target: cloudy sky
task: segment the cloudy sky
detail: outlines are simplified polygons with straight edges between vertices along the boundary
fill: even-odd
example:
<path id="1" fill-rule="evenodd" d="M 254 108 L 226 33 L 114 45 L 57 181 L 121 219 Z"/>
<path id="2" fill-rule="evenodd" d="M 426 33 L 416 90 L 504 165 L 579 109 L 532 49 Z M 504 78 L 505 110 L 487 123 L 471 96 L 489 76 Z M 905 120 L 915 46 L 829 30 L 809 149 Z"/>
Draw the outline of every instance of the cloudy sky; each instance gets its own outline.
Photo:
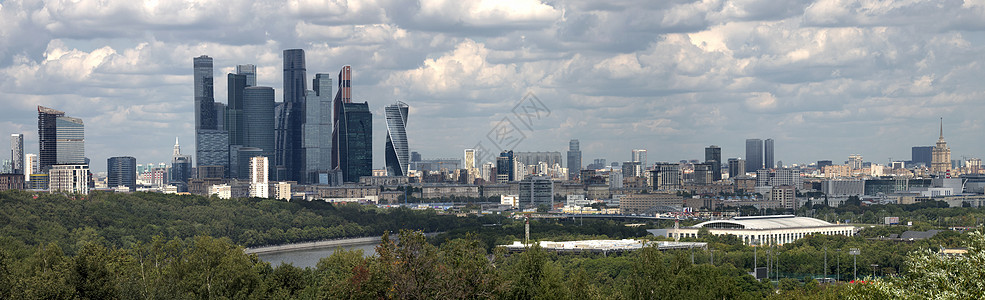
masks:
<path id="1" fill-rule="evenodd" d="M 953 158 L 982 157 L 985 100 L 985 0 L 842 1 L 742 0 L 601 1 L 505 0 L 471 1 L 266 1 L 0 0 L 0 131 L 25 134 L 27 153 L 37 153 L 36 105 L 45 105 L 86 121 L 86 152 L 96 171 L 105 170 L 105 158 L 121 155 L 136 156 L 139 163 L 168 161 L 175 137 L 180 138 L 185 153 L 193 153 L 192 58 L 204 54 L 215 58 L 216 101 L 226 102 L 225 77 L 238 64 L 257 64 L 259 84 L 277 88 L 277 100 L 282 101 L 282 49 L 304 48 L 309 76 L 322 71 L 335 77 L 342 65 L 352 65 L 354 101 L 368 101 L 374 114 L 375 167 L 382 167 L 385 130 L 383 107 L 399 99 L 411 105 L 408 130 L 411 148 L 427 158 L 460 157 L 463 148 L 511 148 L 521 151 L 564 151 L 570 139 L 580 139 L 585 165 L 595 158 L 625 162 L 634 148 L 648 149 L 650 162 L 702 158 L 705 145 L 721 145 L 725 157 L 744 156 L 744 138 L 775 138 L 777 158 L 787 164 L 827 159 L 841 161 L 858 152 L 868 161 L 908 160 L 911 146 L 934 144 L 941 116 Z"/>

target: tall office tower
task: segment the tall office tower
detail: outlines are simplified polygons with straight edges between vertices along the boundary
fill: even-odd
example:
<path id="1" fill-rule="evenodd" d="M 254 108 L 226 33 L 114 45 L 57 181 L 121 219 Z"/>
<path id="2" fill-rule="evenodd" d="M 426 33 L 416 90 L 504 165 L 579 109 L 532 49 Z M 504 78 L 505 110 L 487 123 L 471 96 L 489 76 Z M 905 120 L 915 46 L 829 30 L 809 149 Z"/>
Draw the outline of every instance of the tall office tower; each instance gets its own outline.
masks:
<path id="1" fill-rule="evenodd" d="M 55 165 L 57 161 L 56 119 L 65 115 L 64 112 L 41 106 L 38 106 L 38 125 L 39 147 L 39 167 L 40 173 L 47 174 L 51 165 Z"/>
<path id="2" fill-rule="evenodd" d="M 223 140 L 220 136 L 214 97 L 213 64 L 213 59 L 205 55 L 193 58 L 194 104 L 196 143 L 196 165 L 200 166 L 220 163 L 223 160 L 216 157 L 222 154 L 222 149 L 228 150 L 228 145 L 222 147 L 217 149 L 219 141 Z"/>
<path id="3" fill-rule="evenodd" d="M 332 109 L 332 118 L 333 126 L 332 130 L 331 161 L 331 166 L 334 173 L 333 184 L 337 184 L 342 182 L 341 166 L 343 158 L 342 155 L 342 146 L 341 144 L 344 139 L 344 132 L 342 132 L 343 122 L 343 105 L 347 103 L 351 103 L 351 66 L 343 66 L 338 75 L 338 89 L 333 100 Z"/>
<path id="4" fill-rule="evenodd" d="M 169 184 L 177 185 L 179 187 L 179 191 L 186 190 L 188 179 L 191 178 L 191 157 L 187 155 L 182 155 L 180 152 L 180 148 L 177 137 L 173 150 L 171 169 L 169 173 L 170 177 Z"/>
<path id="5" fill-rule="evenodd" d="M 509 182 L 514 181 L 515 177 L 515 160 L 512 149 L 508 151 L 503 151 L 497 159 L 496 164 L 496 183 L 505 183 Z"/>
<path id="6" fill-rule="evenodd" d="M 571 180 L 577 180 L 581 169 L 581 164 L 582 154 L 580 150 L 580 143 L 578 139 L 573 139 L 569 141 L 569 149 L 567 152 L 567 157 L 568 179 Z"/>
<path id="7" fill-rule="evenodd" d="M 51 166 L 48 177 L 49 181 L 49 191 L 52 193 L 60 192 L 84 194 L 88 194 L 89 188 L 88 182 L 90 178 L 88 165 L 84 164 L 60 164 Z"/>
<path id="8" fill-rule="evenodd" d="M 246 75 L 234 74 L 227 74 L 227 97 L 228 105 L 226 111 L 225 124 L 225 128 L 229 135 L 229 145 L 244 145 L 246 120 L 244 115 L 245 103 L 244 94 L 248 79 Z"/>
<path id="9" fill-rule="evenodd" d="M 136 188 L 136 160 L 134 157 L 126 156 L 120 157 L 112 157 L 107 160 L 107 186 L 110 188 L 114 188 L 124 186 L 128 188 L 132 193 Z"/>
<path id="10" fill-rule="evenodd" d="M 312 84 L 313 90 L 307 91 L 306 102 L 306 120 L 304 126 L 304 144 L 306 160 L 306 172 L 309 183 L 327 184 L 327 175 L 331 168 L 331 156 L 332 106 L 332 80 L 329 74 L 316 74 Z"/>
<path id="11" fill-rule="evenodd" d="M 742 159 L 733 158 L 729 158 L 728 161 L 729 177 L 734 178 L 745 174 L 746 166 L 746 161 Z"/>
<path id="12" fill-rule="evenodd" d="M 943 122 L 941 117 L 940 137 L 936 144 L 932 150 L 932 159 L 930 171 L 933 174 L 943 174 L 949 172 L 951 168 L 950 150 L 943 136 Z"/>
<path id="13" fill-rule="evenodd" d="M 385 107 L 387 133 L 385 149 L 385 162 L 388 176 L 406 176 L 409 165 L 409 147 L 406 132 L 406 127 L 409 107 L 405 102 L 397 101 L 396 103 Z"/>
<path id="14" fill-rule="evenodd" d="M 39 174 L 39 169 L 38 154 L 29 153 L 25 155 L 24 164 L 24 169 L 25 181 L 30 181 L 30 174 Z"/>
<path id="15" fill-rule="evenodd" d="M 250 197 L 269 198 L 269 173 L 268 158 L 264 156 L 258 156 L 250 158 Z"/>
<path id="16" fill-rule="evenodd" d="M 932 158 L 932 154 L 934 146 L 917 146 L 911 148 L 911 163 L 914 165 L 922 165 L 926 167 L 931 166 Z"/>
<path id="17" fill-rule="evenodd" d="M 357 182 L 361 176 L 372 176 L 372 115 L 368 107 L 368 102 L 362 103 L 342 103 L 341 116 L 336 122 L 338 130 L 338 140 L 333 141 L 333 148 L 338 148 L 338 164 L 333 166 L 338 172 L 336 182 Z"/>
<path id="18" fill-rule="evenodd" d="M 303 49 L 288 49 L 283 51 L 283 72 L 284 100 L 276 124 L 275 149 L 275 165 L 277 169 L 276 179 L 282 181 L 295 181 L 304 182 L 305 158 L 303 143 L 303 126 L 305 122 L 305 102 L 306 80 L 305 57 Z"/>
<path id="19" fill-rule="evenodd" d="M 850 170 L 858 170 L 862 169 L 863 165 L 863 159 L 862 155 L 858 154 L 851 154 L 848 159 L 847 164 Z"/>
<path id="20" fill-rule="evenodd" d="M 269 87 L 256 86 L 245 88 L 243 108 L 244 123 L 243 146 L 250 147 L 261 148 L 267 157 L 273 157 L 275 149 L 274 101 L 275 95 L 274 89 Z"/>
<path id="21" fill-rule="evenodd" d="M 16 133 L 18 134 L 11 134 L 11 151 L 12 173 L 15 174 L 29 174 L 29 172 L 26 172 L 24 166 L 24 155 L 23 138 L 23 134 Z"/>
<path id="22" fill-rule="evenodd" d="M 775 168 L 774 145 L 774 140 L 771 138 L 764 140 L 764 169 L 771 169 Z"/>
<path id="23" fill-rule="evenodd" d="M 228 176 L 229 160 L 229 136 L 227 131 L 221 130 L 199 130 L 197 136 L 197 157 L 194 164 L 201 170 L 207 169 L 222 170 L 218 173 L 224 177 Z M 201 179 L 206 177 L 198 176 Z"/>
<path id="24" fill-rule="evenodd" d="M 711 164 L 712 180 L 714 181 L 718 181 L 722 179 L 721 149 L 720 147 L 713 145 L 705 148 L 705 163 Z"/>
<path id="25" fill-rule="evenodd" d="M 632 161 L 635 162 L 639 162 L 642 170 L 646 170 L 648 166 L 646 161 L 647 159 L 647 150 L 643 149 L 636 149 L 632 150 Z"/>
<path id="26" fill-rule="evenodd" d="M 246 78 L 246 86 L 257 86 L 256 79 L 256 66 L 252 64 L 244 64 L 242 65 L 237 65 L 236 70 L 236 75 L 244 75 Z"/>
<path id="27" fill-rule="evenodd" d="M 227 108 L 226 104 L 219 102 L 214 102 L 214 109 L 216 113 L 216 121 L 217 123 L 216 128 L 217 130 L 226 131 L 226 114 Z"/>
<path id="28" fill-rule="evenodd" d="M 57 155 L 56 156 L 56 164 L 88 164 L 85 157 L 84 146 L 85 142 L 84 137 L 84 125 L 81 119 L 64 116 L 60 116 L 55 119 L 56 126 L 55 130 Z"/>
<path id="29" fill-rule="evenodd" d="M 759 169 L 763 168 L 764 153 L 763 152 L 763 141 L 760 139 L 746 139 L 746 157 L 745 172 L 750 173 L 754 173 Z"/>
<path id="30" fill-rule="evenodd" d="M 463 164 L 469 175 L 473 177 L 480 177 L 478 166 L 476 160 L 477 160 L 476 149 L 465 149 L 464 151 Z"/>

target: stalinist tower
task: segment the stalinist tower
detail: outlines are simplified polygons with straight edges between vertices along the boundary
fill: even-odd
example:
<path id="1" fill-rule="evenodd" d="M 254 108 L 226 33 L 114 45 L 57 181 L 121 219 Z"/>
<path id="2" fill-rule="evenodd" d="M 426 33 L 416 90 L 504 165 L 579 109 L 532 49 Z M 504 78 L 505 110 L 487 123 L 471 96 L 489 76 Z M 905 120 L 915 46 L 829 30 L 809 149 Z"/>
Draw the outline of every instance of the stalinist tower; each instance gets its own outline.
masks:
<path id="1" fill-rule="evenodd" d="M 930 170 L 932 174 L 943 174 L 949 171 L 951 166 L 950 151 L 943 137 L 943 132 L 942 117 L 941 122 L 940 136 L 938 141 L 932 150 L 932 161 Z"/>

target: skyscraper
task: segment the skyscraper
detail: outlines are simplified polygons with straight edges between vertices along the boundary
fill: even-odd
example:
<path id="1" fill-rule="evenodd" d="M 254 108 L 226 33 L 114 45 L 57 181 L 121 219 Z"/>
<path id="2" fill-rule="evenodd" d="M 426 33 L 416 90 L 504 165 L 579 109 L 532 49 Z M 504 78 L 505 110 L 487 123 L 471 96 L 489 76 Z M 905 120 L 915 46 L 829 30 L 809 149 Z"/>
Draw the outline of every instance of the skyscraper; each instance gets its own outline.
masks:
<path id="1" fill-rule="evenodd" d="M 582 158 L 582 154 L 580 150 L 580 145 L 579 140 L 575 139 L 569 140 L 569 149 L 567 152 L 567 157 L 568 179 L 571 180 L 576 180 L 578 179 L 582 164 L 581 163 Z"/>
<path id="2" fill-rule="evenodd" d="M 331 168 L 331 148 L 332 142 L 331 138 L 332 126 L 332 80 L 329 74 L 316 74 L 312 84 L 313 90 L 307 91 L 306 102 L 306 120 L 304 126 L 304 150 L 306 158 L 306 169 L 309 183 L 316 183 L 327 184 L 327 175 Z"/>
<path id="3" fill-rule="evenodd" d="M 763 152 L 763 141 L 760 139 L 746 139 L 746 157 L 745 172 L 749 173 L 753 173 L 757 170 L 763 168 L 764 153 Z"/>
<path id="4" fill-rule="evenodd" d="M 170 177 L 169 184 L 177 186 L 179 191 L 187 191 L 187 184 L 188 180 L 191 176 L 191 157 L 180 153 L 180 148 L 177 137 L 173 150 L 171 169 L 169 172 Z"/>
<path id="5" fill-rule="evenodd" d="M 194 99 L 195 103 L 194 111 L 195 115 L 195 130 L 204 129 L 208 130 L 213 129 L 217 129 L 216 113 L 214 104 L 213 59 L 206 55 L 193 58 Z"/>
<path id="6" fill-rule="evenodd" d="M 648 169 L 647 168 L 647 150 L 643 149 L 636 149 L 632 150 L 632 161 L 635 162 L 639 162 L 642 170 Z M 639 176 L 641 175 L 636 175 Z"/>
<path id="7" fill-rule="evenodd" d="M 764 147 L 765 145 L 764 154 L 764 169 L 771 169 L 775 168 L 774 145 L 774 140 L 771 138 L 764 140 Z"/>
<path id="8" fill-rule="evenodd" d="M 269 173 L 268 158 L 263 156 L 259 156 L 250 158 L 250 197 L 269 198 Z"/>
<path id="9" fill-rule="evenodd" d="M 297 181 L 304 182 L 305 158 L 303 144 L 303 125 L 305 121 L 305 102 L 306 80 L 305 57 L 303 49 L 288 49 L 283 51 L 283 65 L 284 99 L 279 118 L 276 123 L 275 150 L 275 163 L 277 170 L 276 179 L 283 181 Z"/>
<path id="10" fill-rule="evenodd" d="M 711 164 L 711 168 L 712 176 L 713 181 L 717 181 L 721 180 L 722 169 L 721 158 L 721 148 L 714 145 L 705 148 L 705 163 Z"/>
<path id="11" fill-rule="evenodd" d="M 236 70 L 236 75 L 244 75 L 246 78 L 246 86 L 257 86 L 256 79 L 256 66 L 252 64 L 244 64 L 242 65 L 237 65 Z"/>
<path id="12" fill-rule="evenodd" d="M 27 173 L 24 168 L 24 155 L 23 138 L 23 134 L 15 133 L 17 134 L 11 134 L 11 151 L 12 173 L 15 174 L 23 174 Z"/>
<path id="13" fill-rule="evenodd" d="M 745 174 L 746 166 L 746 161 L 742 159 L 734 158 L 729 158 L 728 161 L 729 177 L 732 178 Z"/>
<path id="14" fill-rule="evenodd" d="M 387 174 L 391 176 L 406 176 L 409 165 L 409 151 L 408 140 L 406 134 L 406 127 L 409 108 L 407 104 L 403 102 L 397 101 L 396 103 L 385 107 L 387 131 L 385 154 L 385 161 Z"/>
<path id="15" fill-rule="evenodd" d="M 332 109 L 332 120 L 333 124 L 332 133 L 331 156 L 333 175 L 332 184 L 339 184 L 344 181 L 345 177 L 343 173 L 342 162 L 345 158 L 342 143 L 347 139 L 344 129 L 344 104 L 351 103 L 351 66 L 343 66 L 338 75 L 338 89 L 333 100 Z"/>
<path id="16" fill-rule="evenodd" d="M 242 145 L 248 147 L 253 147 L 262 149 L 267 156 L 272 157 L 275 149 L 274 120 L 275 92 L 273 88 L 260 86 L 253 86 L 244 89 L 244 101 L 243 106 L 244 132 Z"/>
<path id="17" fill-rule="evenodd" d="M 135 190 L 136 186 L 136 160 L 134 157 L 126 156 L 120 157 L 112 157 L 107 160 L 107 186 L 110 188 L 114 188 L 124 186 L 128 188 L 131 192 Z"/>
<path id="18" fill-rule="evenodd" d="M 474 178 L 479 176 L 479 170 L 476 162 L 477 158 L 476 151 L 475 149 L 465 149 L 464 151 L 463 164 L 465 169 L 466 169 L 470 176 Z"/>
<path id="19" fill-rule="evenodd" d="M 225 119 L 226 123 L 225 128 L 229 135 L 229 145 L 243 145 L 245 137 L 245 126 L 244 109 L 245 105 L 244 94 L 248 79 L 246 75 L 232 74 L 227 74 L 227 97 L 228 105 Z"/>
<path id="20" fill-rule="evenodd" d="M 372 176 L 372 115 L 368 107 L 368 102 L 362 103 L 342 103 L 341 116 L 336 122 L 338 130 L 338 140 L 333 142 L 333 149 L 338 148 L 338 156 L 332 160 L 338 159 L 337 164 L 333 166 L 342 182 L 357 182 L 361 176 Z"/>
<path id="21" fill-rule="evenodd" d="M 943 136 L 943 122 L 941 117 L 940 137 L 936 144 L 932 150 L 932 159 L 930 171 L 931 173 L 940 175 L 949 172 L 951 168 L 950 150 Z"/>
<path id="22" fill-rule="evenodd" d="M 39 174 L 39 169 L 38 154 L 29 153 L 25 155 L 24 166 L 25 182 L 30 181 L 30 174 Z"/>
<path id="23" fill-rule="evenodd" d="M 911 163 L 914 165 L 922 165 L 926 167 L 930 167 L 932 160 L 932 153 L 934 146 L 917 146 L 911 148 Z"/>
<path id="24" fill-rule="evenodd" d="M 56 136 L 57 151 L 56 158 L 56 164 L 87 164 L 84 149 L 85 142 L 84 137 L 84 125 L 82 119 L 64 116 L 60 116 L 55 119 L 56 126 L 55 130 Z"/>
<path id="25" fill-rule="evenodd" d="M 505 183 L 510 182 L 515 180 L 515 160 L 512 149 L 508 151 L 503 151 L 497 159 L 496 164 L 496 183 Z"/>
<path id="26" fill-rule="evenodd" d="M 38 125 L 39 147 L 39 171 L 43 174 L 47 174 L 51 165 L 55 165 L 57 162 L 56 118 L 66 115 L 64 112 L 41 106 L 38 106 Z"/>

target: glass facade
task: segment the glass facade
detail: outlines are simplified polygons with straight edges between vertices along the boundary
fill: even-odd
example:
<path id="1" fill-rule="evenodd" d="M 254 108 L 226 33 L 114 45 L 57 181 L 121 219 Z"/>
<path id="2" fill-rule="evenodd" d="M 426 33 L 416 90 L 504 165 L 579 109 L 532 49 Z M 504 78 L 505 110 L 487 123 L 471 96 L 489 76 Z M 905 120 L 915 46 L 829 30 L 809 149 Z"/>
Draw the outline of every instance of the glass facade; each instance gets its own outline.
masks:
<path id="1" fill-rule="evenodd" d="M 288 49 L 283 51 L 283 69 L 284 95 L 283 108 L 280 112 L 280 119 L 277 123 L 277 132 L 275 138 L 275 163 L 277 167 L 276 180 L 304 182 L 305 158 L 303 143 L 303 126 L 305 122 L 305 102 L 306 82 L 305 57 L 303 49 Z"/>
<path id="2" fill-rule="evenodd" d="M 342 106 L 342 118 L 337 122 L 340 124 L 339 145 L 339 153 L 340 161 L 339 168 L 342 173 L 342 178 L 344 182 L 357 182 L 361 176 L 372 176 L 372 115 L 368 107 L 368 103 L 344 103 Z"/>
<path id="3" fill-rule="evenodd" d="M 121 186 L 125 186 L 129 188 L 131 192 L 135 190 L 136 186 L 136 172 L 137 174 L 136 160 L 134 157 L 125 156 L 121 157 L 112 157 L 107 160 L 107 185 L 109 188 L 113 188 Z"/>
<path id="4" fill-rule="evenodd" d="M 274 89 L 269 87 L 249 87 L 244 90 L 244 126 L 245 128 L 243 146 L 250 147 L 259 148 L 263 150 L 265 155 L 272 156 L 274 152 L 275 144 L 274 127 L 275 106 L 274 97 Z"/>
<path id="5" fill-rule="evenodd" d="M 314 90 L 308 91 L 305 101 L 306 105 L 304 131 L 304 143 L 307 179 L 309 183 L 327 183 L 320 180 L 319 173 L 327 173 L 331 168 L 332 101 L 332 80 L 328 74 L 316 74 L 312 86 Z"/>
<path id="6" fill-rule="evenodd" d="M 61 116 L 56 118 L 56 139 L 57 147 L 56 164 L 85 164 L 84 149 L 84 125 L 81 119 Z"/>
<path id="7" fill-rule="evenodd" d="M 760 139 L 746 139 L 746 145 L 745 172 L 750 173 L 754 173 L 759 169 L 763 168 L 763 141 Z"/>
<path id="8" fill-rule="evenodd" d="M 406 176 L 409 165 L 409 148 L 406 133 L 406 124 L 409 110 L 409 106 L 402 102 L 398 102 L 385 108 L 387 130 L 385 156 L 386 171 L 389 176 Z"/>
<path id="9" fill-rule="evenodd" d="M 45 107 L 38 106 L 38 124 L 39 146 L 39 171 L 43 174 L 47 174 L 50 166 L 57 163 L 57 150 L 56 127 L 56 119 L 61 116 L 65 116 L 64 112 Z"/>

